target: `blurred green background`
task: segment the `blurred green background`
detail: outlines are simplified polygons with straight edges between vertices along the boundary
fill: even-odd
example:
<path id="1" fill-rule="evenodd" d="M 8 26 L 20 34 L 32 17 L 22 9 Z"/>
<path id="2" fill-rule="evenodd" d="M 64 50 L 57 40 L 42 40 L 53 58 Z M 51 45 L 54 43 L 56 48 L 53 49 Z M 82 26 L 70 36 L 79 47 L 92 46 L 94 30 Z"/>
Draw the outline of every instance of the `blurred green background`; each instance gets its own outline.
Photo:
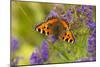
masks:
<path id="1" fill-rule="evenodd" d="M 19 41 L 20 46 L 18 50 L 12 55 L 11 54 L 11 58 L 13 57 L 20 56 L 24 56 L 24 59 L 19 61 L 18 64 L 19 65 L 26 65 L 30 64 L 29 59 L 33 51 L 35 46 L 41 47 L 41 42 L 48 37 L 45 36 L 40 34 L 40 33 L 33 30 L 33 26 L 35 26 L 37 24 L 41 23 L 41 21 L 43 21 L 50 12 L 54 6 L 54 4 L 44 3 L 25 2 L 17 2 L 13 1 L 12 3 L 12 7 L 11 11 L 12 15 L 12 19 L 11 26 L 12 32 L 11 32 L 13 37 L 16 37 Z M 73 30 L 75 36 L 76 42 L 77 43 L 72 44 L 59 40 L 58 40 L 53 44 L 52 44 L 48 46 L 52 49 L 49 50 L 49 58 L 47 62 L 45 63 L 59 63 L 68 62 L 72 62 L 80 58 L 84 57 L 88 57 L 87 48 L 87 43 L 88 45 L 87 38 L 89 35 L 89 29 L 86 27 L 85 27 L 83 23 L 80 24 L 83 25 L 81 28 Z M 65 9 L 66 9 L 71 6 L 73 5 L 65 5 Z M 94 19 L 95 21 L 95 17 L 94 15 Z"/>

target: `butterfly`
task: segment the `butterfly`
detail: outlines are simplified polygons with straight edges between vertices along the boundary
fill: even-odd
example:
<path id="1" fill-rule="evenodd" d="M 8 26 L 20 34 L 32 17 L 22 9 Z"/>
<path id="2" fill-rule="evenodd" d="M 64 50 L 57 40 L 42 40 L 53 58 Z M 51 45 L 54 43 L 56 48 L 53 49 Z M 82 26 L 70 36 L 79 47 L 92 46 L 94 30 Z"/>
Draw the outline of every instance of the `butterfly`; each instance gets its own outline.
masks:
<path id="1" fill-rule="evenodd" d="M 48 19 L 39 24 L 35 27 L 35 30 L 41 33 L 42 34 L 47 35 L 45 36 L 53 35 L 57 38 L 61 40 L 68 41 L 66 42 L 74 43 L 75 40 L 73 34 L 70 29 L 69 24 L 68 22 L 63 19 L 59 19 L 58 17 L 48 17 L 50 18 L 46 18 Z"/>

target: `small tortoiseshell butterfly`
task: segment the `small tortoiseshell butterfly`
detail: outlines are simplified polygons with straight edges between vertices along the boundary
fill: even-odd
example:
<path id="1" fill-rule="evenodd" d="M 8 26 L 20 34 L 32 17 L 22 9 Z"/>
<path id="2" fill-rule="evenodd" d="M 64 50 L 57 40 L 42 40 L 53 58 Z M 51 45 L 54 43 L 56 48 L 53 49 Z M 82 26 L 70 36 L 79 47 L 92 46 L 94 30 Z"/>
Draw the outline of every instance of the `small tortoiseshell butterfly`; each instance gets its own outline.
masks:
<path id="1" fill-rule="evenodd" d="M 70 30 L 69 27 L 69 23 L 66 21 L 62 19 L 60 19 L 56 17 L 49 17 L 47 20 L 40 24 L 35 27 L 35 30 L 41 33 L 41 34 L 45 34 L 46 36 L 53 35 L 57 38 L 68 42 L 74 43 L 74 39 L 73 34 Z"/>

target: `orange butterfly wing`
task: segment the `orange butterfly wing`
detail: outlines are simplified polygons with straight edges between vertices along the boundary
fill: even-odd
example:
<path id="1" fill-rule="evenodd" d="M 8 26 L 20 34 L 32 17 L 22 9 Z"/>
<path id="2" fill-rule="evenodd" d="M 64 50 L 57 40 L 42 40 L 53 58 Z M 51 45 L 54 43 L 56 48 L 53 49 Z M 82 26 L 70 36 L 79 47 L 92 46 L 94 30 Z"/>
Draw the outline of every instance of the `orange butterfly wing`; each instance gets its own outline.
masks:
<path id="1" fill-rule="evenodd" d="M 60 33 L 59 39 L 72 43 L 76 42 L 75 41 L 73 34 L 71 31 L 67 31 L 65 32 L 61 34 Z"/>
<path id="2" fill-rule="evenodd" d="M 67 21 L 63 20 L 61 20 L 61 23 L 66 31 L 66 29 L 69 30 L 69 23 Z"/>
<path id="3" fill-rule="evenodd" d="M 69 42 L 74 43 L 75 41 L 73 34 L 70 30 L 69 25 L 69 23 L 67 21 L 63 20 L 61 20 L 61 22 L 64 28 L 65 28 L 65 32 L 63 32 L 59 35 L 59 39 Z"/>
<path id="4" fill-rule="evenodd" d="M 46 35 L 51 35 L 53 33 L 52 29 L 50 29 L 48 25 L 50 25 L 54 26 L 56 23 L 58 19 L 56 18 L 49 18 L 48 20 L 42 23 L 37 26 L 36 25 L 36 29 L 35 27 L 36 31 L 40 32 L 42 35 L 42 33 Z"/>

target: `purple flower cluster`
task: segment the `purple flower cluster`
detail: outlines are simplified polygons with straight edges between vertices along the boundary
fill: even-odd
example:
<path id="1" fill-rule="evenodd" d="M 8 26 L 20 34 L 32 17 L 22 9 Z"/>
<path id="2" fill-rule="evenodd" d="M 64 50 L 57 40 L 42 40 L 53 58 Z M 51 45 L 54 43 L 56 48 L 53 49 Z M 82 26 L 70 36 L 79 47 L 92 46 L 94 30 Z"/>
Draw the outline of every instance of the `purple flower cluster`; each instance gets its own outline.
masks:
<path id="1" fill-rule="evenodd" d="M 89 36 L 88 41 L 88 48 L 89 58 L 83 58 L 79 60 L 82 61 L 90 61 L 91 58 L 95 58 L 92 60 L 95 60 L 96 48 L 96 24 L 93 19 L 93 6 L 89 5 L 82 5 L 81 8 L 77 8 L 77 13 L 79 13 L 78 18 L 81 20 L 85 15 L 86 19 L 86 22 L 85 20 L 86 26 L 91 30 L 89 31 L 93 33 Z M 81 15 L 81 16 L 80 17 L 80 15 Z"/>
<path id="2" fill-rule="evenodd" d="M 89 12 L 87 14 L 87 18 L 88 18 L 87 22 L 87 26 L 90 30 L 92 33 L 89 37 L 88 40 L 88 52 L 90 56 L 91 57 L 95 57 L 96 51 L 96 24 L 93 20 L 93 10 L 92 12 L 93 8 L 92 6 L 89 6 Z"/>
<path id="3" fill-rule="evenodd" d="M 33 64 L 39 64 L 43 62 L 39 61 L 42 59 L 39 57 L 39 52 L 38 48 L 35 48 L 33 53 L 32 54 L 30 58 L 30 63 Z"/>
<path id="4" fill-rule="evenodd" d="M 92 31 L 93 30 L 96 28 L 96 23 L 91 20 L 93 19 L 87 21 L 87 23 L 88 29 L 89 27 Z"/>
<path id="5" fill-rule="evenodd" d="M 46 41 L 45 40 L 42 42 L 42 46 L 40 51 L 38 48 L 35 48 L 35 49 L 30 58 L 30 64 L 41 64 L 47 60 L 48 58 L 48 45 Z"/>
<path id="6" fill-rule="evenodd" d="M 51 43 L 54 44 L 56 41 L 57 40 L 55 36 L 49 36 L 47 40 Z"/>
<path id="7" fill-rule="evenodd" d="M 87 16 L 87 20 L 86 23 L 89 29 L 90 28 L 92 30 L 94 30 L 96 28 L 96 24 L 93 20 L 93 9 L 92 11 L 93 7 L 91 6 L 89 6 L 90 9 L 88 11 L 86 15 Z"/>
<path id="8" fill-rule="evenodd" d="M 63 14 L 61 18 L 65 20 L 70 23 L 71 22 L 73 21 L 73 11 L 72 13 L 71 9 L 67 9 L 66 13 L 64 15 Z"/>
<path id="9" fill-rule="evenodd" d="M 66 15 L 67 20 L 68 22 L 72 22 L 73 18 L 72 14 L 74 14 L 69 10 L 67 10 Z"/>
<path id="10" fill-rule="evenodd" d="M 19 48 L 19 42 L 17 38 L 13 37 L 11 39 L 11 53 L 13 56 L 14 51 L 15 53 Z M 19 61 L 24 59 L 24 57 L 22 56 L 18 56 L 14 58 L 11 60 L 11 65 L 17 65 Z"/>
<path id="11" fill-rule="evenodd" d="M 92 16 L 93 13 L 91 9 L 86 15 L 89 19 L 92 19 L 93 15 Z"/>
<path id="12" fill-rule="evenodd" d="M 90 37 L 88 39 L 88 51 L 91 56 L 95 56 L 96 50 L 96 28 L 92 33 Z"/>
<path id="13" fill-rule="evenodd" d="M 67 10 L 65 14 L 61 15 L 62 14 L 58 14 L 55 10 L 51 10 L 48 16 L 47 15 L 47 19 L 49 17 L 58 17 L 60 15 L 60 18 L 66 20 L 68 22 L 72 22 L 73 18 L 72 14 L 74 14 L 70 11 L 72 10 Z M 60 11 L 59 10 L 59 12 L 60 12 Z"/>
<path id="14" fill-rule="evenodd" d="M 83 14 L 87 9 L 87 6 L 86 5 L 82 5 L 82 7 L 81 8 Z"/>
<path id="15" fill-rule="evenodd" d="M 77 8 L 77 12 L 80 13 L 81 12 L 81 8 Z"/>
<path id="16" fill-rule="evenodd" d="M 93 19 L 93 6 L 89 5 L 82 5 L 82 7 L 78 8 L 77 9 L 77 13 L 79 13 L 78 16 L 79 21 L 81 19 L 82 19 L 85 15 L 86 19 L 90 20 Z M 88 21 L 87 20 L 87 22 L 88 22 Z"/>
<path id="17" fill-rule="evenodd" d="M 46 41 L 43 41 L 42 43 L 42 47 L 41 51 L 42 57 L 45 61 L 46 60 L 48 59 L 48 46 Z"/>
<path id="18" fill-rule="evenodd" d="M 82 14 L 86 15 L 87 18 L 86 23 L 87 27 L 89 28 L 92 33 L 88 39 L 88 52 L 93 54 L 94 57 L 96 50 L 96 24 L 93 20 L 93 7 L 91 5 L 87 5 L 86 7 L 86 5 L 82 5 L 82 7 L 76 10 Z"/>
<path id="19" fill-rule="evenodd" d="M 50 17 L 57 17 L 59 15 L 53 10 L 51 10 L 47 18 Z"/>
<path id="20" fill-rule="evenodd" d="M 17 39 L 15 38 L 11 38 L 11 50 L 12 52 L 16 51 L 19 47 L 19 43 Z"/>

